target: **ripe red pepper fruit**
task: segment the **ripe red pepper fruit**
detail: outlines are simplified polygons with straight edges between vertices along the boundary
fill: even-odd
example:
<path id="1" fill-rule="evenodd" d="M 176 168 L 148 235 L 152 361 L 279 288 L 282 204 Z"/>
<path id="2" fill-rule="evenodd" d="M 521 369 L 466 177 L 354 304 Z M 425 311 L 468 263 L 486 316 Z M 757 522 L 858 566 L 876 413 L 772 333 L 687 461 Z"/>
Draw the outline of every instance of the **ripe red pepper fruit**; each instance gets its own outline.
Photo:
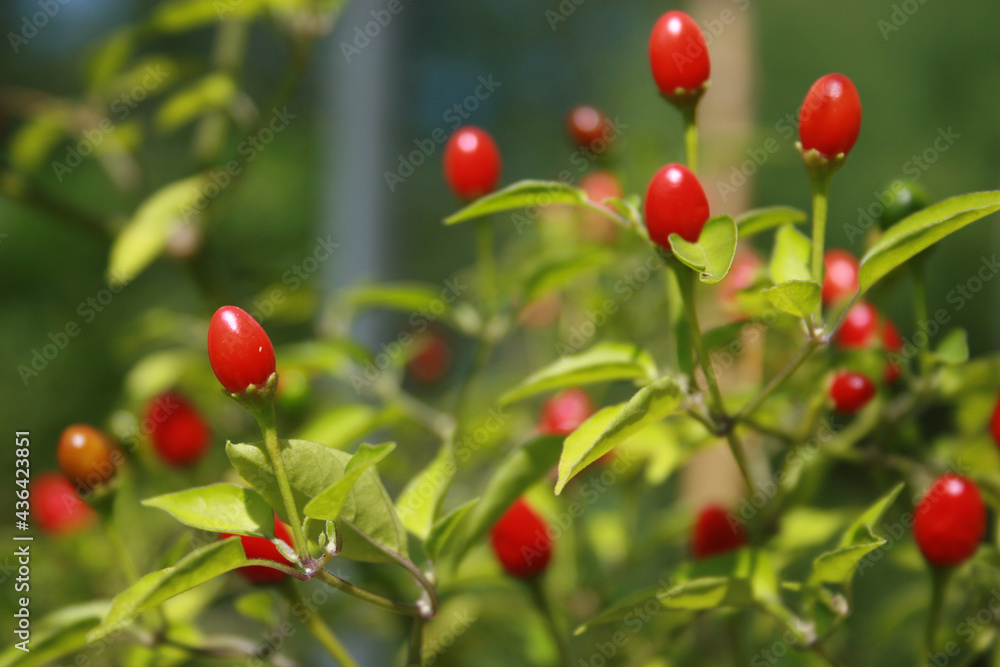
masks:
<path id="1" fill-rule="evenodd" d="M 714 504 L 706 506 L 700 511 L 693 528 L 691 548 L 693 557 L 699 560 L 723 554 L 740 548 L 748 543 L 746 534 L 742 526 L 736 522 L 723 507 Z"/>
<path id="2" fill-rule="evenodd" d="M 845 318 L 837 335 L 838 345 L 843 348 L 867 348 L 875 342 L 879 327 L 878 314 L 874 306 L 866 302 L 859 302 L 850 309 Z"/>
<path id="3" fill-rule="evenodd" d="M 146 408 L 143 424 L 149 427 L 152 444 L 160 459 L 171 466 L 182 467 L 190 466 L 198 462 L 203 456 L 211 441 L 211 430 L 194 405 L 183 396 L 175 392 L 168 392 L 149 402 Z"/>
<path id="4" fill-rule="evenodd" d="M 448 372 L 450 368 L 451 356 L 448 346 L 443 337 L 436 333 L 428 333 L 420 342 L 421 348 L 408 362 L 407 369 L 411 377 L 416 381 L 423 384 L 432 384 L 441 380 Z"/>
<path id="5" fill-rule="evenodd" d="M 73 484 L 62 475 L 52 472 L 45 472 L 34 478 L 30 485 L 31 509 L 34 519 L 44 532 L 54 535 L 68 534 L 80 530 L 92 521 L 95 515 L 92 509 L 79 498 Z"/>
<path id="6" fill-rule="evenodd" d="M 444 170 L 445 180 L 456 196 L 462 199 L 473 199 L 492 192 L 496 187 L 499 180 L 501 167 L 501 157 L 498 147 L 489 133 L 475 126 L 465 126 L 460 128 L 449 137 L 444 150 Z"/>
<path id="7" fill-rule="evenodd" d="M 875 396 L 876 388 L 873 382 L 865 375 L 860 373 L 847 371 L 839 371 L 834 377 L 830 387 L 830 397 L 837 411 L 846 414 L 853 414 L 862 408 Z"/>
<path id="8" fill-rule="evenodd" d="M 852 81 L 842 74 L 830 74 L 822 77 L 814 83 L 806 95 L 799 117 L 800 140 L 804 151 L 815 150 L 828 160 L 841 154 L 845 156 L 851 151 L 859 135 L 862 117 L 860 97 Z"/>
<path id="9" fill-rule="evenodd" d="M 275 371 L 275 355 L 270 339 L 259 323 L 245 311 L 235 306 L 225 306 L 216 311 L 210 322 L 208 334 L 208 354 L 213 371 L 226 390 L 232 393 L 240 393 L 250 385 L 263 385 Z"/>
<path id="10" fill-rule="evenodd" d="M 961 564 L 975 553 L 985 533 L 987 525 L 987 512 L 979 491 L 974 482 L 958 475 L 949 473 L 939 477 L 917 507 L 915 514 L 914 535 L 918 546 L 925 559 L 934 567 L 951 567 Z"/>
<path id="11" fill-rule="evenodd" d="M 269 540 L 263 537 L 239 536 L 247 559 L 265 559 L 292 566 L 290 562 L 282 556 L 275 545 Z M 280 570 L 264 566 L 245 566 L 237 570 L 242 576 L 252 583 L 259 584 L 266 584 L 279 582 L 285 579 L 288 575 Z M 275 536 L 285 542 L 290 546 L 294 546 L 293 539 L 287 526 L 275 516 Z M 226 539 L 234 535 L 222 532 L 219 539 Z"/>
<path id="12" fill-rule="evenodd" d="M 591 149 L 597 141 L 605 141 L 608 128 L 608 119 L 604 114 L 593 106 L 585 105 L 580 105 L 571 110 L 567 120 L 567 127 L 569 135 L 573 142 L 582 148 Z"/>
<path id="13" fill-rule="evenodd" d="M 1000 446 L 1000 397 L 998 401 L 992 416 L 990 425 L 991 431 L 994 441 L 999 448 Z"/>
<path id="14" fill-rule="evenodd" d="M 529 578 L 540 574 L 545 571 L 551 559 L 552 551 L 552 542 L 547 530 L 547 525 L 537 513 L 522 499 L 518 499 L 505 513 L 491 530 L 491 546 L 502 566 L 509 575 L 519 578 Z"/>
<path id="15" fill-rule="evenodd" d="M 897 356 L 903 349 L 904 345 L 902 337 L 896 327 L 891 320 L 886 319 L 883 324 L 882 331 L 882 342 L 883 348 L 886 352 Z M 890 360 L 887 364 L 884 376 L 884 382 L 888 385 L 894 384 L 900 378 L 902 370 L 898 362 Z"/>
<path id="16" fill-rule="evenodd" d="M 855 295 L 859 288 L 859 262 L 853 254 L 845 250 L 837 249 L 830 249 L 824 256 L 825 273 L 822 288 L 822 301 L 825 306 Z"/>
<path id="17" fill-rule="evenodd" d="M 107 482 L 114 476 L 117 466 L 116 457 L 117 453 L 109 437 L 101 431 L 86 424 L 76 424 L 68 427 L 62 432 L 57 447 L 57 458 L 61 471 L 81 489 L 93 489 Z"/>
<path id="18" fill-rule="evenodd" d="M 644 206 L 647 229 L 651 240 L 667 250 L 671 248 L 669 240 L 670 234 L 676 233 L 689 242 L 696 242 L 710 214 L 708 201 L 702 186 L 697 178 L 687 167 L 676 163 L 666 165 L 655 174 L 648 187 Z"/>
<path id="19" fill-rule="evenodd" d="M 549 435 L 565 436 L 570 434 L 594 414 L 594 407 L 589 394 L 581 388 L 570 388 L 553 396 L 544 403 L 540 414 L 539 431 L 544 434 Z"/>
<path id="20" fill-rule="evenodd" d="M 661 93 L 668 97 L 672 97 L 700 92 L 709 80 L 711 71 L 708 47 L 701 29 L 692 17 L 683 12 L 674 10 L 663 14 L 654 26 L 649 43 L 649 55 L 654 79 Z"/>

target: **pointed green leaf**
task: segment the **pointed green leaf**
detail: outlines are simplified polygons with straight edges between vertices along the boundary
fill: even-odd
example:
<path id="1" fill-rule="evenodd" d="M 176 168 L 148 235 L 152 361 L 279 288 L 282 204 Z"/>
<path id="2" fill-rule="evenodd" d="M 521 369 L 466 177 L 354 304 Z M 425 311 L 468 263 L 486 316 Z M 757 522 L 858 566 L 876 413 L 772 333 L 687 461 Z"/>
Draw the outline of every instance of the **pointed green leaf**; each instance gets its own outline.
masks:
<path id="1" fill-rule="evenodd" d="M 508 404 L 539 393 L 575 386 L 620 380 L 653 380 L 657 374 L 655 364 L 649 353 L 633 344 L 607 342 L 598 344 L 581 353 L 564 356 L 533 374 L 501 398 L 501 403 Z"/>
<path id="2" fill-rule="evenodd" d="M 513 451 L 498 466 L 496 472 L 483 491 L 480 501 L 471 510 L 467 519 L 462 522 L 460 533 L 455 536 L 455 566 L 459 564 L 470 548 L 481 540 L 511 504 L 536 483 L 549 474 L 558 461 L 563 438 L 555 436 L 539 436 Z"/>
<path id="3" fill-rule="evenodd" d="M 395 443 L 386 443 L 378 446 L 362 444 L 357 452 L 350 460 L 345 468 L 345 473 L 343 477 L 313 498 L 304 508 L 305 516 L 320 520 L 335 521 L 340 518 L 344 505 L 361 476 L 395 449 Z"/>
<path id="4" fill-rule="evenodd" d="M 433 562 L 442 554 L 449 550 L 452 545 L 452 538 L 458 533 L 463 520 L 472 508 L 480 501 L 478 497 L 461 506 L 439 520 L 433 527 L 427 537 L 424 546 L 426 553 Z"/>
<path id="5" fill-rule="evenodd" d="M 776 235 L 774 247 L 770 264 L 770 271 L 773 281 L 777 284 L 793 281 L 805 281 L 811 278 L 810 266 L 812 247 L 811 241 L 794 227 L 790 225 L 785 225 L 779 229 Z"/>
<path id="6" fill-rule="evenodd" d="M 111 608 L 99 627 L 88 633 L 88 640 L 94 642 L 129 625 L 143 612 L 156 607 L 171 598 L 236 568 L 252 564 L 270 566 L 277 565 L 273 561 L 249 560 L 245 557 L 241 540 L 234 538 L 213 542 L 189 554 L 174 566 L 145 575 L 129 588 L 114 598 Z"/>
<path id="7" fill-rule="evenodd" d="M 743 239 L 781 225 L 798 224 L 805 222 L 808 218 L 807 214 L 802 210 L 786 206 L 774 206 L 750 210 L 735 218 L 739 233 L 739 237 Z"/>
<path id="8" fill-rule="evenodd" d="M 812 572 L 810 579 L 810 584 L 830 583 L 843 584 L 848 582 L 853 576 L 862 560 L 870 553 L 886 543 L 885 539 L 875 536 L 867 526 L 864 530 L 868 533 L 868 539 L 862 539 L 849 546 L 842 546 L 820 555 L 814 560 Z"/>
<path id="9" fill-rule="evenodd" d="M 453 448 L 450 443 L 445 443 L 431 462 L 407 484 L 399 496 L 396 503 L 397 513 L 406 528 L 412 533 L 423 540 L 427 539 L 437 519 L 440 509 L 457 470 Z"/>
<path id="10" fill-rule="evenodd" d="M 221 483 L 163 495 L 143 500 L 142 505 L 163 509 L 184 524 L 210 532 L 257 536 L 267 536 L 273 533 L 274 521 L 273 509 L 261 495 L 253 490 L 231 484 Z"/>
<path id="11" fill-rule="evenodd" d="M 719 282 L 726 276 L 733 262 L 739 237 L 736 224 L 730 216 L 722 215 L 707 221 L 696 243 L 687 242 L 677 234 L 671 234 L 669 238 L 673 254 L 686 266 L 700 273 L 700 281 L 711 284 Z"/>
<path id="12" fill-rule="evenodd" d="M 870 530 L 874 529 L 885 513 L 901 492 L 904 484 L 899 483 L 875 502 L 852 523 L 844 533 L 838 545 L 843 547 L 867 540 L 870 535 Z"/>
<path id="13" fill-rule="evenodd" d="M 106 275 L 107 279 L 125 283 L 130 282 L 161 254 L 166 246 L 170 232 L 178 222 L 193 216 L 197 209 L 196 204 L 204 195 L 205 176 L 199 175 L 170 184 L 155 193 L 141 205 L 132 218 L 118 234 L 113 243 Z"/>
<path id="14" fill-rule="evenodd" d="M 189 86 L 173 94 L 159 109 L 156 116 L 156 123 L 160 129 L 170 131 L 178 128 L 209 112 L 227 109 L 238 93 L 238 89 L 234 80 L 227 72 L 213 72 L 203 77 Z"/>
<path id="15" fill-rule="evenodd" d="M 675 411 L 681 402 L 682 394 L 680 387 L 674 379 L 668 376 L 658 380 L 640 390 L 623 406 L 617 406 L 599 411 L 566 439 L 559 463 L 559 474 L 555 492 L 559 494 L 569 480 L 593 462 L 630 437 L 652 424 L 661 420 Z"/>
<path id="16" fill-rule="evenodd" d="M 150 21 L 151 28 L 167 32 L 182 32 L 198 28 L 224 20 L 239 20 L 252 19 L 268 5 L 267 0 L 241 0 L 237 2 L 223 4 L 225 11 L 221 12 L 219 0 L 168 0 L 159 4 Z"/>
<path id="17" fill-rule="evenodd" d="M 534 269 L 526 278 L 523 289 L 524 300 L 527 304 L 550 291 L 557 290 L 573 284 L 580 276 L 594 271 L 610 264 L 615 258 L 615 253 L 604 247 L 584 248 L 568 256 L 564 255 L 550 259 Z"/>
<path id="18" fill-rule="evenodd" d="M 790 280 L 763 290 L 772 305 L 784 312 L 800 318 L 807 318 L 818 310 L 820 304 L 822 288 L 820 284 L 811 280 Z"/>
<path id="19" fill-rule="evenodd" d="M 1000 210 L 1000 191 L 989 191 L 956 196 L 934 204 L 906 218 L 889 228 L 862 258 L 859 275 L 860 291 L 862 295 L 888 273 L 925 249 L 954 232 L 981 218 Z"/>
<path id="20" fill-rule="evenodd" d="M 625 225 L 629 224 L 607 208 L 590 202 L 584 191 L 569 185 L 556 181 L 524 180 L 520 181 L 477 200 L 444 220 L 445 225 L 450 225 L 500 212 L 556 204 L 567 204 L 588 209 Z"/>
<path id="21" fill-rule="evenodd" d="M 436 315 L 448 311 L 450 302 L 445 302 L 442 297 L 443 291 L 441 287 L 417 283 L 383 283 L 361 285 L 348 290 L 345 296 L 345 301 L 355 308 L 383 308 L 408 313 L 429 311 L 432 306 Z M 444 294 L 452 301 L 457 296 L 446 290 Z"/>
<path id="22" fill-rule="evenodd" d="M 407 538 L 405 530 L 395 512 L 394 506 L 375 469 L 369 467 L 360 477 L 349 493 L 341 514 L 343 529 L 339 535 L 342 546 L 341 557 L 368 562 L 384 562 L 391 559 L 370 543 L 372 542 L 402 555 L 407 555 Z M 313 442 L 293 439 L 279 441 L 286 470 L 296 504 L 302 513 L 309 501 L 343 478 L 352 455 Z M 227 454 L 240 476 L 273 506 L 281 509 L 283 503 L 264 443 L 229 443 L 227 445 Z"/>

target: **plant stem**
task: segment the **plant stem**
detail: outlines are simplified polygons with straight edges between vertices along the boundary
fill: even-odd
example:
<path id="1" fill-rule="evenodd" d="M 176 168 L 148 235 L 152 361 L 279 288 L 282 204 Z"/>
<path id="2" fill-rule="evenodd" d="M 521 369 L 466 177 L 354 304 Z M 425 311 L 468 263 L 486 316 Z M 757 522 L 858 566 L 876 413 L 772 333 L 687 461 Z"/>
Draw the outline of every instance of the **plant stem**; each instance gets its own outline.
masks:
<path id="1" fill-rule="evenodd" d="M 303 529 L 302 524 L 281 453 L 281 449 L 277 433 L 275 414 L 273 401 L 268 401 L 254 412 L 265 441 L 265 445 L 271 462 L 288 519 L 291 525 L 296 550 L 301 564 L 306 567 L 310 560 L 307 541 Z"/>
<path id="2" fill-rule="evenodd" d="M 406 667 L 423 667 L 423 630 L 426 620 L 421 617 L 415 617 L 412 622 L 409 650 L 409 655 Z"/>
<path id="3" fill-rule="evenodd" d="M 812 244 L 812 279 L 821 284 L 823 283 L 825 239 L 828 210 L 828 197 L 833 171 L 825 168 L 813 168 L 808 168 L 812 195 L 813 221 Z"/>
<path id="4" fill-rule="evenodd" d="M 532 600 L 540 613 L 544 617 L 548 629 L 559 653 L 560 664 L 564 667 L 571 667 L 572 661 L 568 645 L 556 620 L 553 609 L 549 603 L 543 587 L 541 577 L 535 576 L 524 581 L 531 595 Z"/>
<path id="5" fill-rule="evenodd" d="M 943 568 L 931 567 L 932 592 L 925 637 L 927 653 L 933 653 L 936 647 L 936 636 L 946 598 L 947 589 L 953 568 Z"/>
<path id="6" fill-rule="evenodd" d="M 698 132 L 696 119 L 699 97 L 684 102 L 677 105 L 682 114 L 684 123 L 684 134 L 687 166 L 693 173 L 697 173 L 698 167 Z"/>
<path id="7" fill-rule="evenodd" d="M 316 572 L 315 578 L 341 591 L 375 606 L 406 616 L 415 617 L 421 616 L 421 612 L 416 606 L 398 602 L 350 583 L 344 580 L 325 569 L 321 569 Z"/>
<path id="8" fill-rule="evenodd" d="M 725 426 L 724 432 L 728 444 L 745 482 L 750 490 L 755 489 L 745 454 L 726 413 L 722 396 L 699 324 L 694 296 L 694 273 L 684 266 L 678 264 L 674 266 L 681 292 L 683 304 L 690 329 L 692 342 L 695 347 L 699 361 L 704 373 L 715 413 L 715 419 Z"/>
<path id="9" fill-rule="evenodd" d="M 357 662 L 352 658 L 338 638 L 319 613 L 317 609 L 311 608 L 302 597 L 298 583 L 293 580 L 287 580 L 283 586 L 282 591 L 292 605 L 299 605 L 307 615 L 303 623 L 314 637 L 327 651 L 333 657 L 344 667 L 359 667 Z"/>
<path id="10" fill-rule="evenodd" d="M 734 425 L 748 418 L 755 411 L 786 381 L 797 371 L 820 344 L 820 339 L 810 338 L 806 344 L 780 373 L 773 378 L 756 397 L 746 404 L 732 419 Z"/>
<path id="11" fill-rule="evenodd" d="M 919 330 L 922 323 L 926 324 L 929 320 L 929 313 L 927 292 L 922 270 L 925 264 L 919 254 L 910 265 L 909 269 L 913 280 L 914 307 L 917 329 Z M 918 355 L 921 377 L 925 380 L 929 380 L 932 369 L 932 360 L 930 352 L 930 339 L 927 343 L 918 347 Z"/>

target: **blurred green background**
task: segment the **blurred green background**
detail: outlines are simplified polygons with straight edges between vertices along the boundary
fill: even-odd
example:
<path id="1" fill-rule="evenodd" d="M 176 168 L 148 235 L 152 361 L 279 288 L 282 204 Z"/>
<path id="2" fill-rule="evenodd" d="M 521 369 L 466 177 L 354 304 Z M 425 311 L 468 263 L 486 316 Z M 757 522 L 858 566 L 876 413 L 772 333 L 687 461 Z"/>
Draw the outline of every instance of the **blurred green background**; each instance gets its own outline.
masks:
<path id="1" fill-rule="evenodd" d="M 251 309 L 261 293 L 315 250 L 317 237 L 331 236 L 340 246 L 297 297 L 320 318 L 322 299 L 359 280 L 420 279 L 436 285 L 472 261 L 473 228 L 444 228 L 439 221 L 459 206 L 440 178 L 440 146 L 403 182 L 390 191 L 384 176 L 438 128 L 450 129 L 448 110 L 474 93 L 482 76 L 500 83 L 466 119 L 493 132 L 504 154 L 504 183 L 531 177 L 550 178 L 574 166 L 564 128 L 566 112 L 578 103 L 592 103 L 627 126 L 615 149 L 626 192 L 643 193 L 649 177 L 661 164 L 682 159 L 680 119 L 658 96 L 649 75 L 646 48 L 649 29 L 660 13 L 683 4 L 647 1 L 585 0 L 579 4 L 506 0 L 403 0 L 403 11 L 348 63 L 343 47 L 383 4 L 352 2 L 318 52 L 288 110 L 297 116 L 249 166 L 245 183 L 207 230 L 198 260 L 159 259 L 87 323 L 77 308 L 102 292 L 109 245 L 7 196 L 0 200 L 0 421 L 10 430 L 32 431 L 35 470 L 52 468 L 55 441 L 67 423 L 102 422 L 120 401 L 123 377 L 138 356 L 126 342 L 142 314 L 159 305 L 203 319 L 225 302 Z M 750 131 L 703 133 L 705 186 L 711 192 L 771 136 L 780 144 L 743 191 L 749 206 L 788 204 L 808 209 L 808 180 L 781 119 L 795 112 L 811 82 L 826 72 L 843 71 L 857 84 L 865 110 L 861 137 L 833 185 L 829 244 L 863 252 L 864 240 L 847 234 L 889 179 L 915 176 L 937 198 L 1000 186 L 1000 52 L 995 45 L 1000 3 L 984 0 L 959 3 L 850 0 L 832 4 L 791 0 L 723 0 L 695 4 L 699 20 L 719 20 L 723 28 L 711 38 L 711 49 L 726 49 L 752 73 L 752 87 L 742 112 Z M 38 90 L 60 96 L 85 98 L 87 59 L 113 30 L 147 15 L 157 3 L 150 0 L 71 0 L 19 52 L 0 44 L 0 138 L 4 157 L 22 121 L 10 104 L 10 91 Z M 120 224 L 152 190 L 191 172 L 192 125 L 173 132 L 147 132 L 140 154 L 145 179 L 136 192 L 117 191 L 98 162 L 89 159 L 59 182 L 49 163 L 65 158 L 68 143 L 57 145 L 30 178 L 40 190 Z M 955 325 L 967 328 L 973 356 L 998 348 L 1000 281 L 990 281 L 959 311 L 947 296 L 1000 247 L 994 218 L 951 237 L 932 253 L 927 268 L 931 312 L 947 307 Z M 276 85 L 288 54 L 269 27 L 254 27 L 242 73 L 244 88 L 259 102 Z M 171 55 L 185 78 L 202 73 L 212 48 L 212 30 L 159 39 L 151 49 Z M 27 385 L 17 369 L 71 321 L 81 324 L 81 333 Z M 872 296 L 908 337 L 914 329 L 902 280 Z M 0 33 L 7 35 L 39 8 L 36 0 L 18 0 L 0 6 Z M 309 338 L 312 328 L 277 318 L 267 328 L 277 343 Z M 913 170 L 913 158 L 932 148 L 940 130 L 959 136 L 927 169 Z M 161 97 L 144 102 L 129 119 L 151 126 Z M 377 347 L 381 323 L 374 321 L 360 333 Z M 564 22 L 549 23 L 560 7 L 576 7 Z M 13 451 L 3 448 L 0 461 L 10 471 Z"/>

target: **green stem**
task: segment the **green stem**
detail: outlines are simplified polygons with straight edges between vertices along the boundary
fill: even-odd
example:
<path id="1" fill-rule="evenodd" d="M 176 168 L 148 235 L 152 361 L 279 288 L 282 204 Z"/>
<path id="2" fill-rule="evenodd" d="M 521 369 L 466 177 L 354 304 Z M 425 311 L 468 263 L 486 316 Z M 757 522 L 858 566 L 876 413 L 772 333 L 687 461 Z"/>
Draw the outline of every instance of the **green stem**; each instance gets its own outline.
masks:
<path id="1" fill-rule="evenodd" d="M 377 607 L 391 611 L 401 615 L 412 617 L 421 617 L 421 612 L 416 606 L 395 601 L 373 592 L 350 583 L 344 580 L 325 569 L 319 569 L 314 577 L 338 590 L 364 601 Z"/>
<path id="2" fill-rule="evenodd" d="M 540 613 L 546 621 L 546 625 L 557 648 L 559 654 L 560 664 L 564 667 L 571 667 L 572 659 L 568 645 L 543 588 L 541 576 L 530 577 L 525 581 L 533 602 Z"/>
<path id="3" fill-rule="evenodd" d="M 326 651 L 344 667 L 359 667 L 358 663 L 353 659 L 335 634 L 316 609 L 309 608 L 302 597 L 297 582 L 289 580 L 284 590 L 286 596 L 293 605 L 300 605 L 306 610 L 307 616 L 304 623 L 315 639 L 323 646 Z"/>
<path id="4" fill-rule="evenodd" d="M 296 551 L 303 566 L 307 564 L 310 559 L 307 540 L 303 531 L 302 522 L 294 498 L 281 453 L 281 449 L 277 432 L 274 406 L 273 401 L 267 401 L 253 412 L 264 437 L 265 445 L 271 462 L 288 519 L 291 525 Z"/>
<path id="5" fill-rule="evenodd" d="M 106 531 L 116 557 L 130 585 L 135 583 L 139 578 L 138 571 L 133 560 L 128 552 L 120 534 L 113 520 L 110 518 L 104 522 Z"/>
<path id="6" fill-rule="evenodd" d="M 412 622 L 409 650 L 409 655 L 407 663 L 407 667 L 423 667 L 423 630 L 426 620 L 421 617 L 415 617 Z"/>
<path id="7" fill-rule="evenodd" d="M 807 168 L 809 175 L 812 194 L 813 223 L 812 242 L 812 279 L 820 284 L 823 284 L 825 240 L 828 211 L 828 199 L 833 170 L 822 168 Z M 822 307 L 820 306 L 817 313 L 819 316 Z"/>
<path id="8" fill-rule="evenodd" d="M 953 572 L 952 568 L 942 568 L 932 567 L 931 571 L 932 583 L 932 592 L 925 637 L 927 653 L 932 653 L 936 648 L 936 637 L 945 602 L 950 577 Z"/>
<path id="9" fill-rule="evenodd" d="M 686 267 L 676 263 L 674 267 L 680 287 L 684 309 L 689 326 L 691 338 L 704 374 L 712 403 L 712 408 L 715 413 L 714 420 L 724 425 L 724 433 L 728 444 L 747 486 L 751 490 L 755 489 L 747 460 L 741 444 L 736 436 L 733 426 L 726 413 L 723 399 L 700 327 L 694 297 L 694 288 L 695 274 Z"/>
<path id="10" fill-rule="evenodd" d="M 677 105 L 682 115 L 684 123 L 684 138 L 685 142 L 687 166 L 692 172 L 697 173 L 698 169 L 698 148 L 697 107 L 700 96 Z"/>
<path id="11" fill-rule="evenodd" d="M 820 340 L 816 338 L 810 338 L 806 344 L 780 373 L 773 378 L 756 397 L 746 404 L 733 418 L 734 425 L 746 419 L 751 415 L 779 388 L 799 369 L 820 344 Z"/>
<path id="12" fill-rule="evenodd" d="M 919 330 L 922 323 L 926 324 L 930 320 L 926 284 L 923 277 L 923 271 L 924 263 L 919 254 L 910 265 L 910 270 L 913 281 L 914 306 L 917 329 Z M 918 357 L 921 376 L 925 381 L 929 379 L 932 371 L 932 359 L 930 351 L 930 342 L 928 339 L 927 343 L 918 347 Z"/>

